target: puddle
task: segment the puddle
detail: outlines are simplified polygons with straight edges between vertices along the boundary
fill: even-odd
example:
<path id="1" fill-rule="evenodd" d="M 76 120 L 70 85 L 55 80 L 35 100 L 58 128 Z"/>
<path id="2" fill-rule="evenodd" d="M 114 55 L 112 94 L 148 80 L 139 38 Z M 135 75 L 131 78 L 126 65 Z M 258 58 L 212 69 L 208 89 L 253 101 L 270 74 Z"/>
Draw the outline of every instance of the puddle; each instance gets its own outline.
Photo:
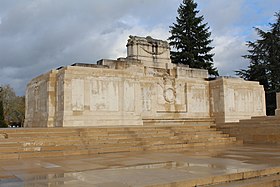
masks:
<path id="1" fill-rule="evenodd" d="M 231 167 L 227 167 L 225 170 L 225 172 L 229 174 L 233 173 L 237 173 L 244 172 L 252 171 L 252 169 L 246 168 L 241 168 Z"/>
<path id="2" fill-rule="evenodd" d="M 223 155 L 226 157 L 235 158 L 243 158 L 247 159 L 251 158 L 251 157 L 243 155 L 239 155 L 235 154 L 234 155 L 228 154 Z"/>
<path id="3" fill-rule="evenodd" d="M 162 168 L 167 169 L 181 169 L 193 167 L 197 167 L 212 168 L 217 168 L 217 165 L 211 164 L 195 163 L 183 162 L 169 161 L 165 161 L 167 162 L 146 163 L 134 165 L 126 166 L 125 167 L 121 166 L 117 166 L 113 168 L 112 167 L 104 170 L 119 170 L 136 169 L 158 169 Z"/>
<path id="4" fill-rule="evenodd" d="M 58 168 L 62 166 L 60 166 L 55 164 L 49 163 L 37 163 L 37 165 L 41 166 L 41 167 L 49 169 L 52 168 Z"/>
<path id="5" fill-rule="evenodd" d="M 13 183 L 18 182 L 22 182 L 24 181 L 16 177 L 14 178 L 10 178 L 0 179 L 0 186 L 2 186 L 1 183 L 4 183 L 2 184 L 7 183 Z"/>

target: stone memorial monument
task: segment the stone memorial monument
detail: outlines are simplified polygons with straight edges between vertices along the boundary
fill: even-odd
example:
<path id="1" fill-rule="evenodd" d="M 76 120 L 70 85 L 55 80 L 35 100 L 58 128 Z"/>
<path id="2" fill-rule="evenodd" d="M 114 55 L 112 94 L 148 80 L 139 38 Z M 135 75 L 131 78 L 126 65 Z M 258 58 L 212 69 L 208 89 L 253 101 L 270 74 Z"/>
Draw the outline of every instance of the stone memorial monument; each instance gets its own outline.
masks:
<path id="1" fill-rule="evenodd" d="M 62 67 L 34 78 L 27 86 L 26 93 L 26 110 L 25 127 L 61 127 L 84 126 L 125 125 L 143 125 L 143 120 L 148 119 L 195 119 L 211 118 L 219 122 L 233 122 L 253 116 L 265 116 L 265 96 L 263 87 L 257 82 L 245 81 L 239 78 L 219 77 L 213 80 L 208 79 L 207 70 L 190 68 L 186 66 L 172 64 L 170 58 L 170 48 L 168 42 L 147 37 L 130 36 L 127 45 L 127 57 L 114 60 L 103 59 L 94 64 L 76 63 L 70 66 Z"/>

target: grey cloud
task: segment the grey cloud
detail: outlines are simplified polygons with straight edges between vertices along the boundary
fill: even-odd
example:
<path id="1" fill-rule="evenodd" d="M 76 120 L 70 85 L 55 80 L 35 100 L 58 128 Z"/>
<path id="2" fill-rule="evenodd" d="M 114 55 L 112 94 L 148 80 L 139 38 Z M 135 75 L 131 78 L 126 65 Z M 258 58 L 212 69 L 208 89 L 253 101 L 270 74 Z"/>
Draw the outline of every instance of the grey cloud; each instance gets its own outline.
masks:
<path id="1" fill-rule="evenodd" d="M 154 23 L 150 21 L 155 21 L 161 17 L 164 13 L 154 7 L 165 7 L 161 0 L 150 1 L 148 0 L 121 0 L 99 1 L 85 0 L 81 1 L 71 0 L 1 0 L 0 13 L 1 20 L 0 29 L 0 62 L 1 68 L 0 70 L 1 84 L 10 83 L 18 93 L 23 94 L 26 82 L 32 78 L 53 68 L 74 63 L 78 61 L 94 62 L 101 58 L 111 58 L 115 53 L 113 48 L 117 36 L 125 31 L 133 28 L 135 23 L 130 23 L 128 18 L 126 23 L 121 20 L 131 17 L 142 21 L 138 25 L 146 24 L 146 27 L 153 27 Z M 170 4 L 169 0 L 165 3 Z"/>

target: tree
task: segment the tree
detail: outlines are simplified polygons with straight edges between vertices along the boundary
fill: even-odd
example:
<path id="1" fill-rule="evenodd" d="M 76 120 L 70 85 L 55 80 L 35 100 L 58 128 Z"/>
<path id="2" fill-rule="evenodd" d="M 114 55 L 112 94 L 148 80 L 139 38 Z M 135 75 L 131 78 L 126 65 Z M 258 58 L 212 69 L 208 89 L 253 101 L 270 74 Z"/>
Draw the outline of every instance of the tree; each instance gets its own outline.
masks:
<path id="1" fill-rule="evenodd" d="M 25 107 L 25 99 L 24 97 L 16 96 L 16 95 L 13 89 L 8 85 L 3 85 L 5 86 L 2 86 L 2 96 L 3 114 L 5 123 L 11 125 L 15 124 L 18 125 L 22 126 L 24 121 Z"/>
<path id="2" fill-rule="evenodd" d="M 200 68 L 207 69 L 210 75 L 218 76 L 218 71 L 213 65 L 213 58 L 214 54 L 209 52 L 214 48 L 209 46 L 212 41 L 210 38 L 211 33 L 209 31 L 209 27 L 207 27 L 207 23 L 202 23 L 204 19 L 203 16 L 196 16 L 200 12 L 196 10 L 197 4 L 192 0 L 183 0 L 178 9 L 178 17 L 176 17 L 177 23 L 173 23 L 173 26 L 170 26 L 170 31 L 171 35 L 169 38 L 170 42 L 170 46 L 172 46 L 175 51 L 171 51 L 171 59 L 173 63 L 178 64 L 183 64 L 188 65 L 193 68 Z"/>
<path id="3" fill-rule="evenodd" d="M 3 101 L 2 92 L 3 90 L 1 86 L 0 88 L 0 128 L 4 128 L 8 126 L 7 125 L 5 122 L 4 117 L 4 112 Z"/>
<path id="4" fill-rule="evenodd" d="M 247 70 L 241 69 L 243 70 L 236 71 L 239 76 L 247 80 L 258 81 L 263 85 L 265 90 L 266 96 L 266 100 L 267 106 L 266 104 L 267 115 L 273 115 L 276 107 L 276 92 L 280 92 L 280 11 L 275 14 L 276 18 L 276 22 L 272 24 L 270 22 L 270 28 L 268 31 L 264 31 L 258 28 L 255 29 L 260 39 L 253 42 L 247 42 L 248 50 L 249 54 L 243 56 L 244 58 L 249 59 L 250 63 Z"/>

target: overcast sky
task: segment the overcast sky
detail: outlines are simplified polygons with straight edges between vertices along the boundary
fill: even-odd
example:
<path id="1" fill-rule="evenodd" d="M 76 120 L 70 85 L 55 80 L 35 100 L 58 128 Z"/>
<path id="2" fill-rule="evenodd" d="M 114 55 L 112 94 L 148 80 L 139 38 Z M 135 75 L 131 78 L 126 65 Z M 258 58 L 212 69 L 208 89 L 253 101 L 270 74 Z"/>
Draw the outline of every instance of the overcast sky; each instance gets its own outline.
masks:
<path id="1" fill-rule="evenodd" d="M 18 95 L 24 95 L 26 84 L 33 78 L 52 69 L 78 62 L 86 62 L 93 63 L 102 58 L 114 59 L 126 56 L 126 43 L 129 35 L 149 36 L 165 40 L 169 37 L 169 27 L 176 19 L 178 6 L 183 0 L 58 0 L 0 0 L 0 85 L 9 84 L 13 87 Z M 247 40 L 255 40 L 257 36 L 252 27 L 269 28 L 269 22 L 275 22 L 275 12 L 280 11 L 280 0 L 196 0 L 199 9 L 211 29 L 214 49 L 214 65 L 218 68 L 220 75 L 234 75 L 235 70 L 247 67 L 247 63 L 241 56 L 246 54 L 247 48 L 245 44 Z"/>

